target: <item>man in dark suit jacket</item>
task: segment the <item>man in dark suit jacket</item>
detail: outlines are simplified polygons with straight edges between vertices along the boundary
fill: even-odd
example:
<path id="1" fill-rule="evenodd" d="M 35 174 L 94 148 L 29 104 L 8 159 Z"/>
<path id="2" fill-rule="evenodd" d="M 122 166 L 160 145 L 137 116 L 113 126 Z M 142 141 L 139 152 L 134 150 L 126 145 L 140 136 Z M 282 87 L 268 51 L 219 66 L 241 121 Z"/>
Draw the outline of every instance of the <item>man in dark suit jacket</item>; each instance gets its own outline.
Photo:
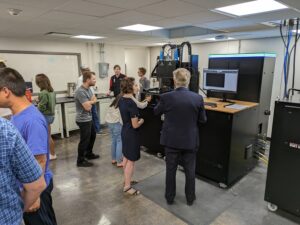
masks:
<path id="1" fill-rule="evenodd" d="M 192 205 L 196 197 L 195 194 L 195 177 L 196 157 L 196 153 L 199 146 L 199 124 L 206 122 L 206 115 L 202 96 L 187 89 L 190 81 L 190 72 L 182 67 L 173 72 L 174 78 L 175 90 L 171 92 L 160 95 L 160 101 L 153 111 L 157 115 L 164 114 L 165 117 L 161 133 L 160 144 L 165 146 L 166 160 L 166 188 L 165 197 L 168 204 L 172 204 L 176 194 L 176 175 L 179 159 L 181 159 L 185 172 L 186 179 L 185 192 L 188 205 Z"/>

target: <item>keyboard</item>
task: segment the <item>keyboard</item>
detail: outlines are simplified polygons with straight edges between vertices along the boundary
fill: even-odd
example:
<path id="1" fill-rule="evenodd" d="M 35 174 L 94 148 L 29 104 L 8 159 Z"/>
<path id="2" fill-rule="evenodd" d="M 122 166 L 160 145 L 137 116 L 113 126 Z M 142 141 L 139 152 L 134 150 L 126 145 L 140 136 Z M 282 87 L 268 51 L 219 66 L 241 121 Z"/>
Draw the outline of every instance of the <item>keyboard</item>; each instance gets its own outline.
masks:
<path id="1" fill-rule="evenodd" d="M 206 106 L 209 106 L 213 108 L 217 107 L 217 104 L 212 102 L 204 102 L 205 107 Z"/>

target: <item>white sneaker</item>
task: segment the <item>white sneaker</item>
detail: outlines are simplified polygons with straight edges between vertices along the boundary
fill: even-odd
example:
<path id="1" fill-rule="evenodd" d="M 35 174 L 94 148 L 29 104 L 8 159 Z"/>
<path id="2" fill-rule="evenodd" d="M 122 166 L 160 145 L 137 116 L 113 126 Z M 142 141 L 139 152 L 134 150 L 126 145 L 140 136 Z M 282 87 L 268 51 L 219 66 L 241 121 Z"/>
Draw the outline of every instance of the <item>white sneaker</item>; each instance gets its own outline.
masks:
<path id="1" fill-rule="evenodd" d="M 57 155 L 56 154 L 54 155 L 50 154 L 50 160 L 56 160 L 57 159 Z"/>

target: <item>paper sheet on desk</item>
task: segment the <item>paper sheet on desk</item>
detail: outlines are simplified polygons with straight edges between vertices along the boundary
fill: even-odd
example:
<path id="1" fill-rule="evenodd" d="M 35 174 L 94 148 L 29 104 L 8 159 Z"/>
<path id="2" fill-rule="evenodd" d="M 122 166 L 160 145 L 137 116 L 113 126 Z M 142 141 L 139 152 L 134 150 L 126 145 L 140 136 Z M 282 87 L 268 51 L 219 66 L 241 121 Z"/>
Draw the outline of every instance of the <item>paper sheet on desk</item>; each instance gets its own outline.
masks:
<path id="1" fill-rule="evenodd" d="M 224 106 L 227 108 L 231 109 L 242 110 L 248 108 L 248 106 L 236 104 L 231 104 L 233 105 Z"/>

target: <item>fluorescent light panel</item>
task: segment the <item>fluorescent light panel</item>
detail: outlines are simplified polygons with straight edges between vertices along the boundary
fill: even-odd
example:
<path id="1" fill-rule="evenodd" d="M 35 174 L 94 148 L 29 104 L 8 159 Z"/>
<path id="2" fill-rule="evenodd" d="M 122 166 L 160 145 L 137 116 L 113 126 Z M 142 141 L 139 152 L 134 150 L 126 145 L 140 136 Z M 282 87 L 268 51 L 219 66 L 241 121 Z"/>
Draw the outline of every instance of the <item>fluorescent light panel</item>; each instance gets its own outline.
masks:
<path id="1" fill-rule="evenodd" d="M 267 12 L 284 9 L 288 8 L 287 6 L 274 0 L 258 0 L 254 1 L 238 4 L 233 5 L 219 8 L 216 8 L 215 11 L 236 16 L 242 16 Z"/>
<path id="2" fill-rule="evenodd" d="M 156 30 L 162 29 L 162 27 L 159 27 L 147 25 L 141 24 L 135 24 L 133 25 L 121 27 L 117 28 L 123 30 L 137 31 L 142 32 Z"/>
<path id="3" fill-rule="evenodd" d="M 97 36 L 83 35 L 77 35 L 75 36 L 70 37 L 72 38 L 83 39 L 87 39 L 92 40 L 101 39 L 105 37 Z"/>
<path id="4" fill-rule="evenodd" d="M 230 37 L 225 38 L 221 39 L 217 39 L 215 37 L 209 38 L 208 38 L 204 40 L 211 41 L 223 41 L 230 40 L 234 40 L 234 38 Z"/>
<path id="5" fill-rule="evenodd" d="M 153 45 L 162 46 L 168 43 L 153 43 Z"/>

